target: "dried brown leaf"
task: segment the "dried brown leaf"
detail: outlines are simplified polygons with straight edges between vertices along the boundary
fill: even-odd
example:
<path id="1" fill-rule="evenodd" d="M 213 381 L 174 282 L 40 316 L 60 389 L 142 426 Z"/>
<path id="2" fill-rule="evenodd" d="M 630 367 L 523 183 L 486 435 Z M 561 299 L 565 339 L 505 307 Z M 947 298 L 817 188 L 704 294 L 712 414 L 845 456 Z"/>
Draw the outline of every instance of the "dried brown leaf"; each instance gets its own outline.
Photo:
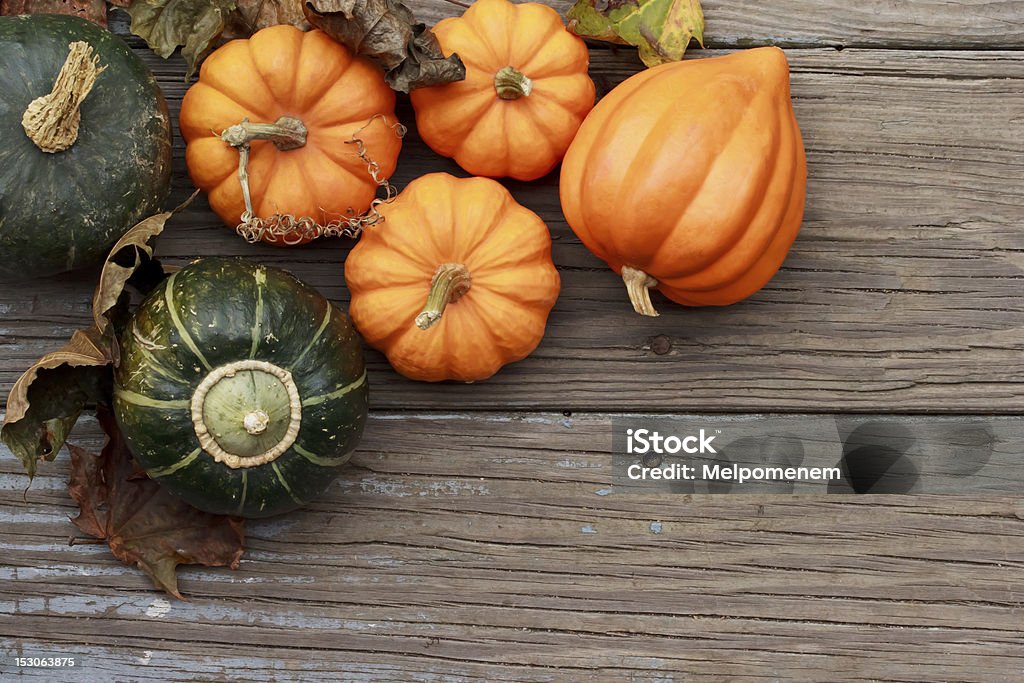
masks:
<path id="1" fill-rule="evenodd" d="M 247 37 L 264 28 L 277 25 L 292 25 L 307 31 L 310 27 L 303 10 L 303 0 L 236 0 L 236 10 L 230 14 L 224 31 L 216 42 L 221 43 L 237 38 Z"/>
<path id="2" fill-rule="evenodd" d="M 0 438 L 20 460 L 29 476 L 34 477 L 39 460 L 53 460 L 85 406 L 108 401 L 111 388 L 111 365 L 117 361 L 116 329 L 127 314 L 127 295 L 124 288 L 129 282 L 145 292 L 165 275 L 158 263 L 152 260 L 152 242 L 163 229 L 167 219 L 190 202 L 191 198 L 180 207 L 144 220 L 127 232 L 115 246 L 108 257 L 93 297 L 94 327 L 76 331 L 64 347 L 39 359 L 16 382 L 9 395 Z"/>
<path id="3" fill-rule="evenodd" d="M 419 88 L 463 80 L 466 74 L 465 67 L 457 55 L 445 57 L 434 34 L 421 23 L 417 23 L 411 10 L 398 0 L 306 0 L 305 5 L 306 15 L 310 23 L 359 54 L 369 57 L 384 68 L 386 81 L 393 89 L 404 92 Z"/>
<path id="4" fill-rule="evenodd" d="M 145 40 L 151 49 L 163 58 L 169 57 L 179 46 L 183 47 L 182 54 L 188 64 L 190 76 L 200 60 L 213 46 L 217 38 L 225 29 L 229 15 L 235 8 L 235 0 L 135 0 L 125 8 L 131 18 L 131 32 Z"/>
<path id="5" fill-rule="evenodd" d="M 177 586 L 176 567 L 183 564 L 238 567 L 244 548 L 244 527 L 241 520 L 199 511 L 169 493 L 148 477 L 140 476 L 110 410 L 101 407 L 96 414 L 107 436 L 107 441 L 98 457 L 76 446 L 70 446 L 72 457 L 69 492 L 80 508 L 80 514 L 72 520 L 84 533 L 107 542 L 113 555 L 126 564 L 135 565 L 148 574 L 157 587 L 180 599 L 184 599 Z"/>
<path id="6" fill-rule="evenodd" d="M 108 486 L 103 465 L 107 461 L 69 442 L 68 446 L 71 457 L 71 474 L 68 486 L 69 496 L 79 504 L 79 514 L 71 520 L 80 530 L 92 537 L 103 539 L 106 535 L 107 515 L 101 510 L 109 496 Z"/>
<path id="7" fill-rule="evenodd" d="M 168 58 L 179 46 L 188 65 L 188 79 L 204 56 L 217 46 L 234 38 L 247 37 L 265 27 L 281 24 L 290 24 L 306 30 L 309 26 L 305 19 L 301 0 L 118 0 L 117 4 L 125 8 L 132 18 L 131 31 L 145 40 L 160 57 Z"/>
<path id="8" fill-rule="evenodd" d="M 107 8 L 105 0 L 0 0 L 0 16 L 7 15 L 34 14 L 66 14 L 86 19 L 103 27 L 107 27 Z"/>
<path id="9" fill-rule="evenodd" d="M 111 324 L 110 315 L 117 305 L 129 281 L 144 265 L 152 260 L 153 252 L 153 241 L 163 230 L 167 221 L 178 209 L 146 218 L 135 226 L 119 240 L 112 249 L 102 272 L 92 300 L 93 318 L 97 329 L 103 334 L 109 331 Z"/>
<path id="10" fill-rule="evenodd" d="M 84 407 L 96 401 L 109 391 L 111 354 L 109 341 L 94 328 L 75 331 L 70 341 L 60 350 L 44 355 L 18 379 L 10 393 L 0 437 L 22 463 L 30 478 L 34 477 L 38 462 L 55 458 Z"/>

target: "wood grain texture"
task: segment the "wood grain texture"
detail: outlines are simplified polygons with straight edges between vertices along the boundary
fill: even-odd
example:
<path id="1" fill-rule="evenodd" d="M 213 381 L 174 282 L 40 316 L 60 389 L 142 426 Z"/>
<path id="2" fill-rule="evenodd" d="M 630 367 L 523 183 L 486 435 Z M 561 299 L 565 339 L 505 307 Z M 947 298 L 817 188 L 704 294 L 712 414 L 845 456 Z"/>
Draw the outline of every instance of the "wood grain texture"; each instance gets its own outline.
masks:
<path id="1" fill-rule="evenodd" d="M 807 142 L 810 174 L 808 206 L 803 230 L 785 266 L 767 288 L 746 302 L 724 309 L 685 309 L 656 296 L 663 317 L 651 321 L 632 314 L 620 280 L 581 245 L 564 221 L 557 198 L 557 173 L 532 184 L 507 183 L 516 198 L 546 219 L 555 239 L 554 254 L 564 285 L 542 344 L 533 356 L 480 385 L 417 385 L 396 375 L 378 353 L 369 353 L 373 407 L 380 409 L 500 409 L 706 411 L 863 411 L 1020 412 L 1023 408 L 1024 303 L 1020 297 L 1024 246 L 1024 53 L 790 49 L 796 110 Z M 0 388 L 4 393 L 33 358 L 58 345 L 76 327 L 87 323 L 92 274 L 83 273 L 25 286 L 0 284 Z M 170 226 L 157 251 L 174 264 L 205 254 L 241 255 L 286 267 L 344 307 L 348 303 L 342 272 L 347 243 L 327 240 L 297 250 L 250 246 L 224 228 L 201 199 Z M 400 187 L 428 170 L 460 171 L 428 150 L 411 127 L 395 179 Z M 592 70 L 602 92 L 638 69 L 636 56 L 625 51 L 594 50 Z M 163 62 L 146 53 L 177 112 L 185 88 L 180 61 Z M 191 192 L 178 139 L 174 202 Z M 404 100 L 399 115 L 411 125 L 414 115 Z"/>
<path id="2" fill-rule="evenodd" d="M 1013 0 L 840 0 L 702 0 L 706 21 L 706 40 L 709 47 L 747 47 L 764 44 L 798 47 L 828 46 L 843 47 L 1015 49 L 1024 47 L 1024 26 L 1020 23 L 1020 5 Z M 472 4 L 472 0 L 418 0 L 408 4 L 415 9 L 418 19 L 431 24 L 442 18 L 456 14 Z M 553 0 L 548 3 L 564 14 L 574 4 L 574 0 Z"/>
<path id="3" fill-rule="evenodd" d="M 13 655 L 78 655 L 81 668 L 46 680 L 290 680 L 366 680 L 548 681 L 795 680 L 1017 681 L 1024 672 L 1024 610 L 1019 586 L 1024 579 L 1024 509 L 1018 501 L 997 498 L 877 497 L 778 498 L 624 495 L 611 488 L 609 415 L 516 414 L 420 415 L 377 413 L 351 467 L 320 501 L 304 511 L 248 525 L 249 549 L 239 571 L 200 569 L 183 571 L 181 586 L 193 602 L 168 601 L 152 591 L 143 574 L 119 564 L 100 546 L 67 545 L 72 508 L 65 492 L 66 457 L 48 466 L 23 498 L 24 479 L 11 457 L 0 457 L 4 566 L 0 571 L 0 675 L 8 674 Z M 76 439 L 94 447 L 99 440 L 94 421 L 86 420 Z"/>
<path id="4" fill-rule="evenodd" d="M 660 300 L 663 318 L 648 322 L 632 315 L 617 279 L 579 244 L 560 215 L 554 175 L 532 184 L 508 183 L 515 196 L 549 222 L 564 289 L 539 352 L 483 384 L 430 386 L 404 381 L 375 353 L 368 354 L 373 414 L 351 469 L 309 510 L 249 525 L 249 549 L 240 570 L 184 570 L 181 587 L 194 601 L 172 602 L 155 593 L 141 572 L 118 564 L 103 546 L 68 544 L 67 458 L 45 466 L 28 494 L 16 460 L 0 449 L 0 677 L 50 681 L 336 680 L 357 681 L 600 681 L 781 680 L 1020 681 L 1024 676 L 1024 506 L 1014 499 L 918 496 L 786 498 L 623 494 L 611 488 L 609 412 L 1022 412 L 1024 153 L 1024 13 L 1011 0 L 819 0 L 705 0 L 711 46 L 730 47 L 775 43 L 790 46 L 796 110 L 808 144 L 811 180 L 805 228 L 782 272 L 761 295 L 727 310 L 686 310 Z M 77 273 L 50 282 L 0 283 L 0 391 L 5 392 L 28 363 L 87 322 L 94 273 Z M 345 307 L 342 264 L 349 245 L 324 242 L 294 251 L 249 246 L 230 233 L 200 200 L 171 225 L 157 251 L 175 265 L 202 255 L 241 255 L 288 268 Z M 640 67 L 630 50 L 594 49 L 592 72 L 603 93 Z M 412 129 L 395 179 L 400 186 L 428 170 L 459 170 L 424 147 Z M 176 115 L 184 89 L 181 60 L 160 61 L 132 41 L 158 75 Z M 13 656 L 78 656 L 76 671 L 14 669 Z M 467 0 L 416 0 L 415 9 L 427 21 L 458 13 Z M 190 193 L 178 139 L 174 202 Z M 98 448 L 96 423 L 84 420 L 76 441 Z M 411 125 L 413 114 L 403 98 L 399 115 Z"/>
<path id="5" fill-rule="evenodd" d="M 886 49 L 1018 50 L 1024 48 L 1024 29 L 1017 0 L 862 0 L 858 2 L 843 0 L 702 0 L 706 22 L 705 45 L 710 48 L 747 47 L 770 44 L 785 47 L 866 47 Z M 444 18 L 458 15 L 475 0 L 417 0 L 408 3 L 418 20 L 431 25 Z M 128 18 L 124 12 L 114 11 L 111 15 L 111 29 L 126 35 Z M 544 3 L 554 7 L 564 16 L 575 0 L 551 0 Z"/>

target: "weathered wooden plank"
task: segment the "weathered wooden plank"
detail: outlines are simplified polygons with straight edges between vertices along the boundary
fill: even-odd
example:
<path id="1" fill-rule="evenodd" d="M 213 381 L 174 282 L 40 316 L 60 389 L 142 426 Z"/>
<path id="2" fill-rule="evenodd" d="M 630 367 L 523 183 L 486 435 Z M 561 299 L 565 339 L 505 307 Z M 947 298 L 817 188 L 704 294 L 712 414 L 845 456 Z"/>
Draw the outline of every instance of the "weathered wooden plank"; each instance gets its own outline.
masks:
<path id="1" fill-rule="evenodd" d="M 329 680 L 409 680 L 502 681 L 760 679 L 838 680 L 1018 680 L 1024 664 L 1020 585 L 1024 575 L 1024 508 L 1016 500 L 893 496 L 806 498 L 656 496 L 611 492 L 609 416 L 545 414 L 377 415 L 371 417 L 366 439 L 343 478 L 311 509 L 249 525 L 249 550 L 240 571 L 196 569 L 184 572 L 181 584 L 193 602 L 166 601 L 136 570 L 119 565 L 101 546 L 67 546 L 72 508 L 65 494 L 66 457 L 48 466 L 23 498 L 24 477 L 11 457 L 0 454 L 0 549 L 0 630 L 4 643 L 0 674 L 12 673 L 11 656 L 77 655 L 81 668 L 47 680 L 225 678 Z M 81 443 L 98 444 L 95 422 L 86 420 L 76 434 Z"/>
<path id="2" fill-rule="evenodd" d="M 967 47 L 979 49 L 1018 48 L 1024 46 L 1024 30 L 1020 23 L 1020 7 L 1011 0 L 994 1 L 988 0 L 915 0 L 911 2 L 893 2 L 889 0 L 866 0 L 859 2 L 836 0 L 702 0 L 706 20 L 708 45 L 713 47 L 748 46 L 770 43 L 786 46 L 815 46 L 944 48 Z M 463 7 L 471 5 L 474 0 L 417 0 L 413 5 L 419 19 L 428 23 L 461 13 Z M 547 3 L 565 14 L 574 0 L 552 0 Z"/>
<path id="3" fill-rule="evenodd" d="M 631 313 L 617 278 L 583 248 L 564 222 L 558 204 L 556 175 L 531 184 L 508 183 L 516 197 L 547 220 L 555 239 L 554 257 L 563 277 L 563 291 L 543 343 L 533 357 L 478 385 L 418 386 L 395 375 L 377 353 L 370 354 L 374 407 L 393 409 L 482 409 L 503 407 L 584 410 L 635 409 L 722 411 L 778 410 L 935 411 L 1020 412 L 1024 407 L 1022 354 L 1024 310 L 1019 291 L 1024 243 L 1019 227 L 1024 209 L 1024 60 L 1015 52 L 935 52 L 815 49 L 790 51 L 796 107 L 808 144 L 811 178 L 804 230 L 782 272 L 757 297 L 727 309 L 684 309 L 659 300 L 662 318 L 644 321 Z M 23 285 L 0 284 L 0 390 L 5 392 L 28 363 L 88 320 L 89 273 Z M 285 250 L 247 245 L 222 227 L 201 200 L 171 226 L 158 251 L 176 264 L 203 254 L 237 254 L 288 267 L 344 306 L 348 298 L 341 271 L 347 244 L 324 241 L 306 248 Z M 400 186 L 428 170 L 459 171 L 452 163 L 434 156 L 410 129 L 396 181 Z M 634 54 L 594 51 L 593 73 L 604 91 L 638 68 Z M 147 54 L 177 111 L 184 88 L 180 61 L 163 62 Z M 189 193 L 180 144 L 176 149 L 176 202 Z M 411 125 L 413 112 L 403 103 L 400 116 Z"/>
<path id="4" fill-rule="evenodd" d="M 1024 28 L 1021 24 L 1019 7 L 1014 0 L 920 0 L 897 2 L 886 0 L 865 0 L 854 3 L 837 0 L 702 0 L 706 22 L 705 44 L 710 48 L 745 47 L 772 44 L 784 47 L 864 47 L 894 49 L 967 49 L 986 50 L 1017 49 L 1024 47 Z M 409 4 L 414 10 L 418 20 L 431 25 L 444 18 L 460 15 L 475 0 L 418 0 Z M 127 34 L 128 17 L 122 12 L 113 12 L 112 29 Z M 574 0 L 549 0 L 544 3 L 555 7 L 564 17 Z"/>
<path id="5" fill-rule="evenodd" d="M 1006 1 L 813 3 L 706 0 L 711 44 L 973 48 L 969 51 L 790 50 L 798 112 L 808 142 L 813 182 L 805 231 L 779 279 L 753 301 L 721 312 L 664 307 L 660 321 L 639 321 L 626 311 L 617 282 L 575 240 L 558 211 L 555 177 L 509 187 L 551 225 L 565 288 L 544 344 L 533 358 L 480 385 L 432 387 L 405 382 L 371 353 L 375 413 L 354 467 L 310 510 L 250 525 L 250 549 L 241 571 L 189 569 L 182 578 L 193 603 L 168 602 L 135 570 L 121 566 L 101 546 L 67 546 L 66 458 L 48 466 L 25 497 L 17 462 L 0 452 L 0 675 L 55 680 L 197 680 L 512 681 L 750 679 L 1019 681 L 1024 671 L 1020 586 L 1024 573 L 1024 508 L 1015 500 L 916 497 L 792 499 L 634 495 L 610 489 L 608 415 L 562 415 L 562 409 L 664 411 L 829 410 L 1021 412 L 1020 273 L 1024 124 L 1024 60 L 1017 51 L 1024 39 L 1016 3 Z M 0 284 L 0 391 L 5 392 L 26 363 L 88 320 L 89 274 L 73 274 L 56 283 Z M 289 267 L 344 306 L 343 243 L 286 251 L 246 246 L 223 229 L 201 201 L 174 225 L 159 248 L 175 264 L 201 254 L 238 254 Z M 638 67 L 629 51 L 595 50 L 593 72 L 604 91 Z M 428 170 L 456 170 L 428 152 L 411 132 L 397 179 L 400 185 Z M 79 656 L 75 671 L 15 670 L 13 656 Z M 182 90 L 180 61 L 162 62 L 145 53 L 178 109 Z M 416 8 L 427 20 L 460 11 L 455 1 L 423 0 Z M 176 200 L 189 193 L 179 145 L 176 158 Z M 77 438 L 96 447 L 95 424 L 87 420 Z M 412 415 L 413 408 L 488 413 Z M 516 407 L 538 407 L 556 412 L 514 413 Z"/>

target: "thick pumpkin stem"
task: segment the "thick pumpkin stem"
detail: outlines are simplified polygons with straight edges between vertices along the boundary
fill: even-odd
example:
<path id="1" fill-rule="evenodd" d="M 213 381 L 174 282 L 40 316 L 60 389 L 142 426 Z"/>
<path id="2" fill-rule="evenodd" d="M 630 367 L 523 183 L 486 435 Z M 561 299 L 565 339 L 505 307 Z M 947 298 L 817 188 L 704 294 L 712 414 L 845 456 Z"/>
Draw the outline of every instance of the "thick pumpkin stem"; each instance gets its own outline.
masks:
<path id="1" fill-rule="evenodd" d="M 656 317 L 660 315 L 654 308 L 650 298 L 650 288 L 658 286 L 658 281 L 641 270 L 627 266 L 623 266 L 621 272 L 622 279 L 626 284 L 628 295 L 635 311 L 643 316 Z"/>
<path id="2" fill-rule="evenodd" d="M 495 79 L 495 89 L 499 98 L 506 100 L 516 100 L 525 96 L 529 96 L 533 88 L 532 80 L 515 68 L 511 66 L 506 66 L 497 72 Z"/>
<path id="3" fill-rule="evenodd" d="M 242 216 L 243 226 L 254 219 L 255 215 L 251 195 L 248 172 L 251 142 L 255 140 L 270 140 L 281 152 L 301 148 L 306 144 L 308 130 L 302 121 L 293 117 L 282 116 L 274 124 L 252 123 L 247 119 L 224 130 L 219 137 L 227 144 L 239 150 L 239 163 L 238 176 L 242 191 L 245 210 Z"/>
<path id="4" fill-rule="evenodd" d="M 417 327 L 423 330 L 427 330 L 439 321 L 447 305 L 456 302 L 468 292 L 471 286 L 471 276 L 469 270 L 464 265 L 455 263 L 447 263 L 439 266 L 432 280 L 431 287 L 425 307 L 415 320 Z"/>
<path id="5" fill-rule="evenodd" d="M 250 143 L 255 140 L 270 140 L 280 151 L 287 151 L 303 147 L 306 143 L 308 131 L 303 122 L 297 118 L 282 116 L 275 122 L 271 124 L 263 123 L 252 123 L 247 119 L 223 131 L 220 136 L 223 141 L 234 147 L 239 148 Z"/>
<path id="6" fill-rule="evenodd" d="M 93 87 L 98 76 L 106 67 L 99 66 L 99 58 L 87 42 L 77 41 L 69 44 L 69 54 L 58 74 L 51 92 L 32 101 L 22 116 L 22 125 L 27 135 L 40 150 L 47 153 L 63 152 L 77 141 L 81 117 L 80 106 Z"/>

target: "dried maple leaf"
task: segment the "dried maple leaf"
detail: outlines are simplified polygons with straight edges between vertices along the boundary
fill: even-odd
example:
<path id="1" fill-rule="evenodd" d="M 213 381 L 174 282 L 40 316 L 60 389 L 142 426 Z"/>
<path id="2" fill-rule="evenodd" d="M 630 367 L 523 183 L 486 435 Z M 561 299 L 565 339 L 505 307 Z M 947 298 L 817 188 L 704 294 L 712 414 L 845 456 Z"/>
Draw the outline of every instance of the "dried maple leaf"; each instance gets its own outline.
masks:
<path id="1" fill-rule="evenodd" d="M 7 15 L 32 14 L 66 14 L 83 18 L 105 27 L 107 26 L 107 8 L 105 0 L 0 0 L 0 16 Z"/>
<path id="2" fill-rule="evenodd" d="M 71 445 L 71 475 L 68 492 L 80 507 L 80 514 L 72 520 L 79 529 L 90 536 L 107 542 L 113 555 L 126 564 L 139 566 L 157 587 L 180 599 L 184 599 L 177 586 L 176 567 L 183 564 L 238 567 L 244 548 L 244 527 L 241 520 L 199 511 L 167 492 L 144 474 L 140 476 L 110 410 L 100 406 L 97 416 L 108 439 L 98 456 Z"/>
<path id="3" fill-rule="evenodd" d="M 421 23 L 416 23 L 412 11 L 398 0 L 306 0 L 305 5 L 306 15 L 310 23 L 354 51 L 373 59 L 385 69 L 387 82 L 395 91 L 408 92 L 413 89 L 463 80 L 466 74 L 465 66 L 456 54 L 445 57 L 434 34 Z"/>
<path id="4" fill-rule="evenodd" d="M 681 60 L 691 40 L 695 39 L 703 46 L 704 18 L 699 0 L 578 0 L 567 14 L 570 30 L 581 36 L 611 42 L 638 46 L 641 60 L 648 66 Z"/>

